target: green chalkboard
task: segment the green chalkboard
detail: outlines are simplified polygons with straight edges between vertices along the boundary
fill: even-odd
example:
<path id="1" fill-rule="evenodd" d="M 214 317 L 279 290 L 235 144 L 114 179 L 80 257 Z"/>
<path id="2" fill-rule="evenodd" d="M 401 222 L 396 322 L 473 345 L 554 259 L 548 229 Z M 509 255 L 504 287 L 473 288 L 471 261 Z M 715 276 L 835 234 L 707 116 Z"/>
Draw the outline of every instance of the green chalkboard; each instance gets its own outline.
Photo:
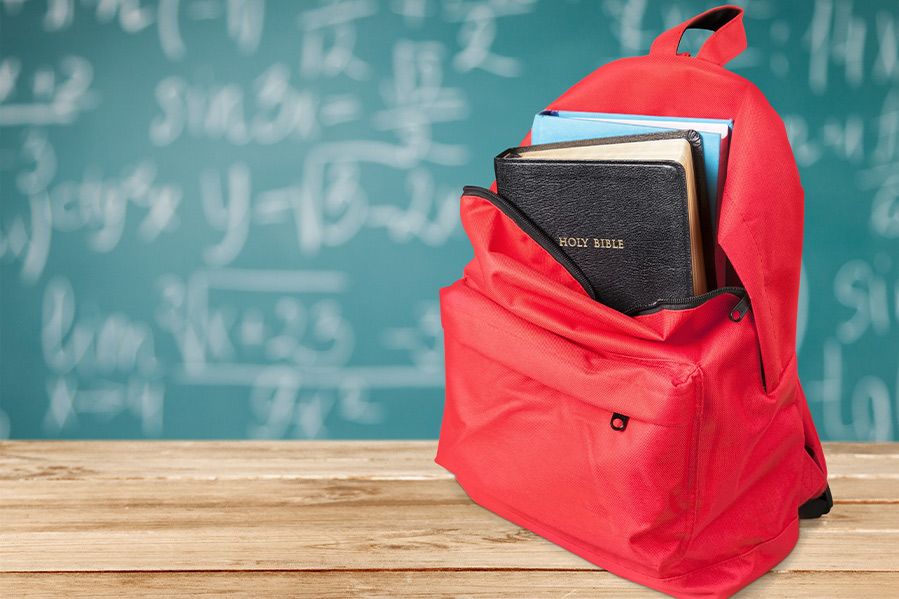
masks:
<path id="1" fill-rule="evenodd" d="M 120 2 L 34 0 L 0 5 L 0 437 L 172 437 L 431 438 L 437 436 L 442 407 L 443 364 L 437 289 L 457 278 L 471 251 L 458 223 L 458 195 L 463 185 L 490 183 L 493 154 L 521 140 L 535 112 L 592 69 L 618 57 L 644 53 L 658 32 L 711 5 L 700 1 L 363 0 L 296 3 L 255 0 L 175 0 Z M 893 0 L 862 2 L 746 2 L 750 48 L 730 66 L 759 85 L 785 120 L 807 192 L 806 226 L 799 343 L 800 372 L 823 437 L 834 439 L 896 439 L 899 378 L 899 5 Z"/>

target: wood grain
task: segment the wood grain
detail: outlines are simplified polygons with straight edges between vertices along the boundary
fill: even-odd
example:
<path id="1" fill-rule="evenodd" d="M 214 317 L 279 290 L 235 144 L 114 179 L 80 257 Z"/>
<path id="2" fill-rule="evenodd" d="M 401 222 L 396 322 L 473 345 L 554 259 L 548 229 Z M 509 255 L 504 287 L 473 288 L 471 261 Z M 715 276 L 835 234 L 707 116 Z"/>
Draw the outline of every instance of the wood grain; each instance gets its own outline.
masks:
<path id="1" fill-rule="evenodd" d="M 436 446 L 435 441 L 307 441 L 295 442 L 273 441 L 164 441 L 147 442 L 125 441 L 0 441 L 0 479 L 23 480 L 35 478 L 92 480 L 107 479 L 195 479 L 206 480 L 234 478 L 243 480 L 265 478 L 339 479 L 352 478 L 372 480 L 452 479 L 452 475 L 433 462 Z M 829 443 L 825 448 L 831 479 L 892 480 L 899 485 L 899 444 Z"/>
<path id="2" fill-rule="evenodd" d="M 147 483 L 135 481 L 108 483 L 69 481 L 35 481 L 21 489 L 13 499 L 7 499 L 7 483 L 0 483 L 0 506 L 5 524 L 0 534 L 0 562 L 2 569 L 22 571 L 103 570 L 165 570 L 272 569 L 470 567 L 512 568 L 526 562 L 531 567 L 590 569 L 594 566 L 473 504 L 453 481 L 254 481 L 250 486 L 238 481 L 178 481 Z M 802 522 L 801 547 L 785 562 L 791 570 L 846 569 L 889 570 L 896 562 L 892 550 L 899 546 L 899 504 L 843 504 L 826 519 Z M 834 556 L 833 545 L 865 546 L 866 551 Z M 127 551 L 113 550 L 127 544 Z"/>
<path id="3" fill-rule="evenodd" d="M 610 574 L 473 504 L 445 471 L 433 463 L 434 442 L 0 442 L 0 596 L 49 596 L 159 596 L 159 589 L 173 589 L 171 596 L 204 595 L 261 596 L 503 596 L 552 597 L 660 596 Z M 899 445 L 829 444 L 826 450 L 837 508 L 824 519 L 803 522 L 800 541 L 792 555 L 740 596 L 750 597 L 888 597 L 899 585 Z"/>
<path id="4" fill-rule="evenodd" d="M 432 462 L 437 448 L 434 441 L 307 441 L 295 442 L 273 441 L 167 441 L 145 442 L 123 441 L 10 441 L 0 443 L 0 479 L 14 480 L 41 479 L 113 480 L 132 479 L 182 479 L 215 480 L 227 479 L 252 480 L 269 478 L 286 479 L 343 479 L 350 478 L 372 480 L 452 479 L 452 475 Z"/>
<path id="5" fill-rule="evenodd" d="M 391 598 L 400 596 L 414 598 L 464 597 L 474 599 L 494 599 L 498 597 L 525 597 L 533 599 L 610 599 L 625 598 L 662 599 L 664 595 L 600 570 L 588 571 L 480 570 L 460 571 L 437 570 L 413 571 L 348 571 L 286 572 L 282 571 L 226 572 L 82 573 L 8 574 L 0 578 L 12 596 L 25 599 L 57 595 L 64 588 L 66 597 L 74 599 L 117 599 L 124 596 L 153 598 L 208 597 L 224 597 L 254 599 L 261 597 L 283 598 L 342 599 L 349 597 Z M 894 573 L 840 572 L 775 573 L 767 575 L 737 595 L 738 599 L 765 599 L 773 597 L 788 597 L 798 599 L 844 599 L 860 597 L 875 599 L 895 597 L 887 592 L 899 586 L 899 575 Z"/>

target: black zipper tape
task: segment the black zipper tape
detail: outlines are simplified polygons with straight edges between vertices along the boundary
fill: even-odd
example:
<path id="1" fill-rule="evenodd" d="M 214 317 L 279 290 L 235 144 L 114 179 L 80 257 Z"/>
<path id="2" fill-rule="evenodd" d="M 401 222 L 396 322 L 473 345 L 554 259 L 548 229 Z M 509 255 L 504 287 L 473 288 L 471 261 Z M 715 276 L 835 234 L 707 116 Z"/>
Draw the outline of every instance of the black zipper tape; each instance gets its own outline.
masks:
<path id="1" fill-rule="evenodd" d="M 575 278 L 591 299 L 597 300 L 595 290 L 582 270 L 568 255 L 563 252 L 550 236 L 526 216 L 520 209 L 503 197 L 485 188 L 477 186 L 465 186 L 462 194 L 478 197 L 491 203 L 512 220 L 529 236 L 541 246 Z M 749 299 L 744 287 L 728 286 L 715 289 L 703 294 L 680 299 L 660 299 L 650 304 L 631 309 L 624 313 L 629 316 L 650 314 L 662 310 L 680 310 L 694 308 L 719 295 L 728 294 L 736 296 L 740 301 L 730 312 L 731 319 L 735 321 L 742 320 L 749 308 Z M 735 313 L 739 318 L 734 318 Z"/>
<path id="2" fill-rule="evenodd" d="M 748 296 L 744 288 L 735 286 L 727 286 L 712 290 L 700 295 L 692 296 L 686 298 L 672 299 L 660 299 L 650 304 L 631 309 L 626 312 L 627 315 L 633 316 L 649 314 L 663 310 L 683 310 L 697 307 L 709 300 L 720 295 L 729 294 L 736 296 L 740 300 L 732 311 L 745 302 L 747 311 L 749 305 Z M 745 310 L 740 317 L 740 320 L 745 314 Z"/>
<path id="3" fill-rule="evenodd" d="M 597 300 L 595 290 L 582 270 L 559 247 L 549 235 L 534 223 L 519 209 L 513 204 L 501 196 L 487 189 L 476 186 L 464 186 L 463 195 L 475 196 L 488 201 L 501 211 L 543 248 L 572 275 L 575 280 L 580 284 L 591 299 Z"/>
<path id="4" fill-rule="evenodd" d="M 564 267 L 583 288 L 590 298 L 597 301 L 596 293 L 583 271 L 559 247 L 550 236 L 533 222 L 513 204 L 501 196 L 485 188 L 477 186 L 465 186 L 462 194 L 478 197 L 489 202 L 511 219 L 529 236 L 542 247 L 558 262 Z M 651 304 L 634 308 L 624 313 L 629 316 L 635 316 L 649 314 L 663 310 L 681 310 L 694 308 L 719 295 L 730 294 L 738 298 L 738 302 L 728 311 L 728 317 L 734 322 L 741 322 L 750 309 L 751 303 L 745 288 L 736 286 L 724 286 L 699 295 L 675 299 L 659 299 Z M 614 414 L 611 425 L 614 430 L 623 430 L 627 425 L 627 416 L 622 418 L 620 414 Z M 767 387 L 764 374 L 764 366 L 761 359 L 761 350 L 759 346 L 759 362 L 763 388 Z M 617 422 L 614 416 L 621 418 Z"/>

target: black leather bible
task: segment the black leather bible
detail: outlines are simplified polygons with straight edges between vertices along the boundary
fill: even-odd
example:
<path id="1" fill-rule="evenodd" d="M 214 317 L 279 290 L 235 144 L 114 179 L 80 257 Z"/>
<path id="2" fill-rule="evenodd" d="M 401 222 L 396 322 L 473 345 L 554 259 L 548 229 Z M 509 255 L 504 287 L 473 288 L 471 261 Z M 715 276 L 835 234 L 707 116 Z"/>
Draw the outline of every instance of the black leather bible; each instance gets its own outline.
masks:
<path id="1" fill-rule="evenodd" d="M 508 149 L 494 159 L 498 194 L 513 205 L 558 246 L 547 250 L 564 252 L 580 272 L 576 279 L 589 282 L 588 295 L 626 314 L 659 301 L 686 298 L 706 292 L 711 267 L 704 258 L 712 252 L 703 248 L 711 241 L 705 192 L 701 138 L 694 130 L 547 144 Z"/>

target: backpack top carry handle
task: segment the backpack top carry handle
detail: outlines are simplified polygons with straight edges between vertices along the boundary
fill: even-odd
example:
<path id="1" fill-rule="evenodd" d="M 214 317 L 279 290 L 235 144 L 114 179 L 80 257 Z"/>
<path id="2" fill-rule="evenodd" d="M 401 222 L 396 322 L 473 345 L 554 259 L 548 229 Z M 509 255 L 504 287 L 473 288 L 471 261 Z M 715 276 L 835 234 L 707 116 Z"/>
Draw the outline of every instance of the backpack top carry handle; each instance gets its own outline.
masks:
<path id="1" fill-rule="evenodd" d="M 747 46 L 746 34 L 743 22 L 744 9 L 736 6 L 726 5 L 711 9 L 684 22 L 664 32 L 655 39 L 650 50 L 650 55 L 677 55 L 682 36 L 687 29 L 705 29 L 713 32 L 699 50 L 696 57 L 719 65 L 724 65 L 745 50 Z"/>

